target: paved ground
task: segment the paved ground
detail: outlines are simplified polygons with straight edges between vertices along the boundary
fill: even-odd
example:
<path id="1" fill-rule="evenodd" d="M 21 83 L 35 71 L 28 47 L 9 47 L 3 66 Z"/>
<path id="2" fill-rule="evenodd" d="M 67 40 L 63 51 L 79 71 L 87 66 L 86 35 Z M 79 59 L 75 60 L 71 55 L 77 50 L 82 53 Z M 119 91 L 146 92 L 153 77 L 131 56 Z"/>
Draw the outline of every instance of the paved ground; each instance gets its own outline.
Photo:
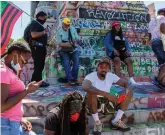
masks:
<path id="1" fill-rule="evenodd" d="M 132 128 L 132 130 L 126 133 L 119 132 L 117 131 L 113 131 L 108 128 L 109 119 L 113 116 L 113 114 L 109 115 L 104 115 L 103 113 L 103 109 L 100 113 L 100 117 L 102 121 L 103 121 L 106 128 L 104 129 L 104 133 L 101 135 L 165 135 L 165 93 L 155 86 L 150 83 L 143 83 L 143 85 L 138 85 L 134 86 L 133 90 L 134 92 L 133 97 L 127 111 L 126 112 L 122 119 L 125 123 L 130 124 L 131 124 Z M 64 85 L 57 83 L 52 79 L 51 84 L 52 85 L 47 88 L 41 88 L 34 93 L 33 93 L 29 95 L 23 100 L 24 110 L 24 117 L 25 117 L 31 121 L 33 125 L 33 129 L 38 133 L 42 133 L 44 123 L 44 119 L 48 111 L 53 108 L 56 104 L 60 102 L 64 95 L 70 91 L 79 90 L 85 95 L 85 94 L 84 90 L 83 92 L 81 86 L 75 87 L 68 86 L 67 84 Z M 123 89 L 122 88 L 118 86 L 113 86 L 112 90 L 119 92 Z M 93 122 L 93 120 L 91 116 L 89 116 L 89 127 L 92 128 Z M 106 105 L 101 105 L 104 106 Z"/>

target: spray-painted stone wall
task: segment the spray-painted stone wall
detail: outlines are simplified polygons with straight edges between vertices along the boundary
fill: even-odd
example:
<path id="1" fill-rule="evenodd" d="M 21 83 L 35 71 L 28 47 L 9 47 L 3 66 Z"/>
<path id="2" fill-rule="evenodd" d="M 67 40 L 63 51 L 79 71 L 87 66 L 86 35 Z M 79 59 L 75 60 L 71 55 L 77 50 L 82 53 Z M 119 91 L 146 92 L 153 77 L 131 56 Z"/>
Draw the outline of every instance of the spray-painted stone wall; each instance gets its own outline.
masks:
<path id="1" fill-rule="evenodd" d="M 56 17 L 54 20 L 49 36 L 49 42 L 48 42 L 50 46 L 48 50 L 48 55 L 46 59 L 46 65 L 43 74 L 44 77 L 59 77 L 64 76 L 64 72 L 63 68 L 60 63 L 60 60 L 57 54 L 57 49 L 55 45 L 55 34 L 57 30 L 61 24 L 61 18 L 66 17 L 71 17 L 72 25 L 79 30 L 79 34 L 81 38 L 81 42 L 80 43 L 79 48 L 81 52 L 79 74 L 80 78 L 82 78 L 87 74 L 95 69 L 97 62 L 101 56 L 105 56 L 105 48 L 103 44 L 103 40 L 106 34 L 110 31 L 111 27 L 112 21 L 117 20 L 121 22 L 121 26 L 125 35 L 128 39 L 131 47 L 132 53 L 133 66 L 134 72 L 136 76 L 146 76 L 156 74 L 158 70 L 158 63 L 150 46 L 148 31 L 148 24 L 150 20 L 150 17 L 148 13 L 148 10 L 142 1 L 133 1 L 135 2 L 127 1 L 128 2 L 122 1 L 80 1 L 82 2 L 74 1 L 69 1 L 61 2 L 61 1 L 56 3 L 54 9 L 56 12 L 49 11 L 51 10 L 54 4 L 47 2 L 40 2 L 37 7 L 36 11 L 40 9 L 49 13 L 56 13 Z M 127 72 L 125 64 L 122 64 L 121 68 L 123 75 L 127 76 Z M 49 3 L 48 6 L 43 6 L 43 3 Z M 114 66 L 112 65 L 111 69 L 113 70 Z M 49 23 L 47 21 L 46 25 Z"/>

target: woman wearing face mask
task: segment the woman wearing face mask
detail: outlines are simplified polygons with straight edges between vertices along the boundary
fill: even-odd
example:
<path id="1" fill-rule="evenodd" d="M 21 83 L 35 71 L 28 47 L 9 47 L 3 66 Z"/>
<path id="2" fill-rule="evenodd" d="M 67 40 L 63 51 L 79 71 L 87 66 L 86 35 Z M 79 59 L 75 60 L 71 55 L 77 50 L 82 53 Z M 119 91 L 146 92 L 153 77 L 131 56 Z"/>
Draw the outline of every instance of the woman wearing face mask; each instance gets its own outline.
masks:
<path id="1" fill-rule="evenodd" d="M 35 91 L 38 89 L 42 82 L 42 80 L 38 82 L 34 82 L 36 81 L 30 83 L 25 87 L 24 83 L 19 79 L 20 72 L 23 67 L 27 62 L 31 56 L 31 51 L 27 43 L 23 42 L 16 42 L 12 44 L 11 44 L 8 49 L 6 53 L 1 56 L 0 71 L 2 77 L 1 80 L 1 134 L 4 135 L 12 135 L 10 134 L 17 135 L 35 135 L 35 133 L 31 131 L 32 127 L 29 121 L 28 121 L 24 119 L 23 118 L 22 102 L 21 101 L 26 95 Z"/>

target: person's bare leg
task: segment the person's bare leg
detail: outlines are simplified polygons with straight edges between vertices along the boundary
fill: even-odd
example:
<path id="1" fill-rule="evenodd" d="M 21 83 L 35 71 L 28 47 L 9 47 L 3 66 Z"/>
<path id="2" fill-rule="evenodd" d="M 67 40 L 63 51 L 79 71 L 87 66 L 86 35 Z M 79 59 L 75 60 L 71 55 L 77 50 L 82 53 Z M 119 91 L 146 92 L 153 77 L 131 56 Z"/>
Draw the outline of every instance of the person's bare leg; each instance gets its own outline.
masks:
<path id="1" fill-rule="evenodd" d="M 129 75 L 129 77 L 133 77 L 134 76 L 133 71 L 133 67 L 132 60 L 130 58 L 126 58 L 125 61 L 124 61 L 127 66 L 127 70 Z"/>
<path id="2" fill-rule="evenodd" d="M 87 93 L 87 103 L 90 113 L 94 114 L 97 113 L 97 95 L 92 95 Z"/>
<path id="3" fill-rule="evenodd" d="M 89 110 L 92 114 L 92 116 L 94 120 L 94 127 L 93 134 L 96 134 L 94 133 L 98 134 L 98 131 L 100 135 L 101 134 L 102 128 L 102 124 L 99 118 L 97 110 L 97 106 L 98 104 L 97 99 L 97 95 L 92 95 L 87 93 L 87 103 Z"/>
<path id="4" fill-rule="evenodd" d="M 133 95 L 133 93 L 131 89 L 130 91 L 127 95 L 125 100 L 120 104 L 120 110 L 119 108 L 115 116 L 115 117 L 112 121 L 112 125 L 118 128 L 122 128 L 120 129 L 127 131 L 131 129 L 125 125 L 121 120 L 122 117 L 124 113 L 128 107 L 129 104 Z"/>
<path id="5" fill-rule="evenodd" d="M 130 83 L 135 85 L 136 84 L 137 84 L 134 79 L 133 77 L 134 75 L 133 70 L 133 66 L 131 58 L 126 58 L 125 61 L 124 61 L 127 66 L 127 70 L 130 78 L 129 81 Z"/>
<path id="6" fill-rule="evenodd" d="M 127 107 L 128 109 L 128 105 L 129 105 L 133 95 L 133 90 L 131 89 L 129 93 L 127 95 L 125 100 L 120 104 L 120 108 L 122 111 L 126 111 Z"/>
<path id="7" fill-rule="evenodd" d="M 121 75 L 120 69 L 121 65 L 121 61 L 119 57 L 115 57 L 113 61 L 114 62 L 114 66 L 115 74 L 120 77 Z"/>

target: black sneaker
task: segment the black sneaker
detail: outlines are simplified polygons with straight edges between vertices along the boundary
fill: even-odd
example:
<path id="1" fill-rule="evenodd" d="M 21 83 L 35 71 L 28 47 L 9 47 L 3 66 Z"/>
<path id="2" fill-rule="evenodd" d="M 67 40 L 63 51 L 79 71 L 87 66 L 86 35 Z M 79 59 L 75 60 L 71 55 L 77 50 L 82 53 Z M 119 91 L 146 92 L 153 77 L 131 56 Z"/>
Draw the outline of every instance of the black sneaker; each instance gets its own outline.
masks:
<path id="1" fill-rule="evenodd" d="M 61 83 L 68 83 L 68 81 L 66 77 L 60 77 L 59 79 L 58 77 L 58 82 Z"/>
<path id="2" fill-rule="evenodd" d="M 45 82 L 41 82 L 43 83 L 39 86 L 42 87 L 47 87 L 51 84 Z"/>
<path id="3" fill-rule="evenodd" d="M 79 84 L 78 80 L 73 80 L 75 83 L 75 85 L 80 86 L 80 82 Z"/>
<path id="4" fill-rule="evenodd" d="M 94 126 L 93 135 L 101 135 L 102 129 L 103 127 L 103 123 L 100 121 L 96 122 L 95 121 Z"/>

